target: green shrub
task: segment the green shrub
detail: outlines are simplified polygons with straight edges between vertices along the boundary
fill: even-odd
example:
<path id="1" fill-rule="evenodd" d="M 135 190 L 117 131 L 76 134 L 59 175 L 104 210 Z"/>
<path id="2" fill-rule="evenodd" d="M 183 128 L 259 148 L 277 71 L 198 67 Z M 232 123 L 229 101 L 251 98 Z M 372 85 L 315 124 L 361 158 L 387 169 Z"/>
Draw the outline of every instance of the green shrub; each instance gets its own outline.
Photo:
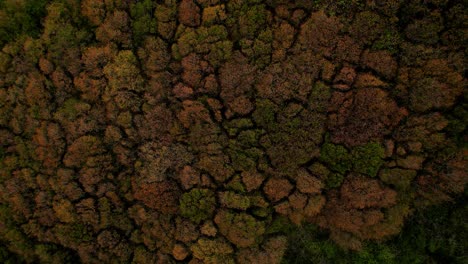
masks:
<path id="1" fill-rule="evenodd" d="M 228 192 L 223 192 L 219 193 L 220 203 L 224 206 L 231 208 L 242 210 L 245 210 L 250 207 L 251 203 L 249 197 L 230 191 L 226 191 Z"/>
<path id="2" fill-rule="evenodd" d="M 274 129 L 276 124 L 275 123 L 275 115 L 277 110 L 277 106 L 274 103 L 267 99 L 260 99 L 262 100 L 257 100 L 256 105 L 256 109 L 252 115 L 253 119 L 257 125 L 266 129 Z"/>
<path id="3" fill-rule="evenodd" d="M 343 174 L 337 173 L 330 173 L 326 179 L 325 182 L 325 186 L 327 189 L 336 188 L 340 187 L 344 180 L 344 178 Z"/>
<path id="4" fill-rule="evenodd" d="M 316 111 L 319 112 L 326 112 L 328 107 L 330 96 L 331 98 L 331 91 L 330 87 L 322 82 L 317 82 L 313 87 L 308 99 L 309 103 L 311 109 Z"/>
<path id="5" fill-rule="evenodd" d="M 40 36 L 41 28 L 41 20 L 46 14 L 46 6 L 49 1 L 45 0 L 12 1 L 4 0 L 0 2 L 0 15 L 4 16 L 0 21 L 0 46 L 3 46 L 7 42 L 14 40 L 18 35 L 25 34 L 34 37 Z"/>
<path id="6" fill-rule="evenodd" d="M 138 2 L 130 5 L 130 13 L 132 20 L 133 37 L 136 43 L 136 44 L 140 44 L 144 38 L 145 34 L 152 34 L 156 33 L 157 26 L 157 22 L 153 15 L 155 2 L 149 0 L 143 0 L 145 1 Z"/>
<path id="7" fill-rule="evenodd" d="M 383 163 L 384 153 L 384 148 L 380 144 L 375 142 L 372 142 L 365 145 L 356 147 L 352 150 L 351 154 L 353 158 L 353 170 L 356 172 L 368 175 L 368 176 L 375 177 L 377 174 L 380 168 Z"/>
<path id="8" fill-rule="evenodd" d="M 339 173 L 343 174 L 351 169 L 352 165 L 351 161 L 351 157 L 347 149 L 343 146 L 330 143 L 325 143 L 322 147 L 320 153 L 320 160 L 323 162 L 328 164 L 330 169 Z"/>
<path id="9" fill-rule="evenodd" d="M 213 191 L 206 189 L 202 189 L 196 188 L 187 193 L 184 193 L 180 199 L 180 208 L 182 216 L 183 216 L 198 224 L 202 221 L 208 219 L 212 217 L 216 204 L 216 200 Z"/>

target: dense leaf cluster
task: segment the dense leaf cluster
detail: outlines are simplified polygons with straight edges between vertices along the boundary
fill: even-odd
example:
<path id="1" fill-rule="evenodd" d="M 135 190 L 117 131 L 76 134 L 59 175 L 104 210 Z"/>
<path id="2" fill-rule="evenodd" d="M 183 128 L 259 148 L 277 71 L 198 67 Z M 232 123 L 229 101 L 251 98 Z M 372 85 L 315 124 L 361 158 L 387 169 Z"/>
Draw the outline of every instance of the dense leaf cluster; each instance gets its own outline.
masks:
<path id="1" fill-rule="evenodd" d="M 455 0 L 336 0 L 235 0 L 159 0 L 67 0 L 44 1 L 0 0 L 0 262 L 53 263 L 271 263 L 290 262 L 417 263 L 466 261 L 463 198 L 459 198 L 468 182 L 466 58 L 467 1 Z M 456 197 L 461 200 L 451 213 L 445 208 Z"/>

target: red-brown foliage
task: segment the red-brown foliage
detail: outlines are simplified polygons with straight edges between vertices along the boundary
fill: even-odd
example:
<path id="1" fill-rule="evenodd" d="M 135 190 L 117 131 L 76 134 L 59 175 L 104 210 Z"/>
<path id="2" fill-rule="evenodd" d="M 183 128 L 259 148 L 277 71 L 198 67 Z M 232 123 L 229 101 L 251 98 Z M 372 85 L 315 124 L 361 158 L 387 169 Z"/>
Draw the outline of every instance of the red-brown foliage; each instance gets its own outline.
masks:
<path id="1" fill-rule="evenodd" d="M 142 201 L 145 205 L 152 209 L 159 211 L 166 214 L 175 214 L 178 210 L 178 202 L 180 191 L 178 187 L 174 182 L 168 181 L 148 183 L 137 183 L 135 180 L 132 184 L 135 199 Z"/>
<path id="2" fill-rule="evenodd" d="M 293 187 L 290 182 L 286 179 L 282 178 L 272 178 L 267 181 L 264 187 L 264 191 L 267 196 L 271 201 L 275 202 L 284 198 L 288 196 Z"/>
<path id="3" fill-rule="evenodd" d="M 246 58 L 240 54 L 234 54 L 231 60 L 226 63 L 220 70 L 221 97 L 228 108 L 233 113 L 237 113 L 241 115 L 245 115 L 252 111 L 254 106 L 250 98 L 253 84 L 254 84 L 256 68 L 249 64 Z"/>
<path id="4" fill-rule="evenodd" d="M 179 16 L 179 21 L 185 25 L 188 26 L 195 27 L 200 25 L 200 19 L 201 17 L 200 12 L 200 8 L 195 4 L 193 0 L 182 0 L 182 2 L 180 3 L 178 12 Z"/>
<path id="5" fill-rule="evenodd" d="M 36 129 L 36 133 L 33 138 L 33 142 L 37 144 L 35 151 L 36 156 L 37 160 L 41 161 L 44 168 L 47 173 L 52 173 L 59 165 L 61 161 L 61 158 L 65 150 L 65 144 L 62 132 L 58 124 L 54 123 L 50 123 L 42 122 L 40 127 Z"/>
<path id="6" fill-rule="evenodd" d="M 321 213 L 317 218 L 319 225 L 325 228 L 330 228 L 336 234 L 332 238 L 345 247 L 356 249 L 360 248 L 360 243 L 359 239 L 353 241 L 352 237 L 356 237 L 362 239 L 380 239 L 396 232 L 401 228 L 401 223 L 400 218 L 393 219 L 391 215 L 381 210 L 383 208 L 392 208 L 396 203 L 396 192 L 386 187 L 384 187 L 376 180 L 366 178 L 362 176 L 354 175 L 350 175 L 341 188 L 340 192 L 336 191 L 331 192 L 328 196 L 328 201 Z M 382 232 L 375 232 L 376 227 L 380 227 Z M 384 229 L 382 225 L 392 227 L 391 231 L 387 228 Z M 341 239 L 346 233 L 348 238 L 342 241 Z"/>
<path id="7" fill-rule="evenodd" d="M 468 154 L 466 150 L 456 152 L 453 156 L 446 159 L 436 160 L 427 165 L 425 168 L 429 173 L 418 177 L 416 181 L 419 188 L 418 194 L 422 199 L 419 201 L 423 204 L 434 204 L 446 201 L 450 201 L 454 195 L 458 194 L 464 191 L 464 187 L 468 184 L 467 162 L 466 162 Z"/>
<path id="8" fill-rule="evenodd" d="M 371 52 L 366 50 L 362 56 L 362 63 L 367 67 L 375 71 L 382 76 L 387 79 L 391 79 L 395 77 L 397 70 L 398 65 L 396 61 L 389 52 L 383 51 Z"/>
<path id="9" fill-rule="evenodd" d="M 360 145 L 373 140 L 381 140 L 383 136 L 389 134 L 398 124 L 403 117 L 407 115 L 406 109 L 400 107 L 390 98 L 386 92 L 380 89 L 360 89 L 343 94 L 337 92 L 333 94 L 331 106 L 329 110 L 333 112 L 330 116 L 329 127 L 331 134 L 332 141 L 336 143 L 343 143 L 349 146 L 353 146 Z"/>
<path id="10" fill-rule="evenodd" d="M 298 40 L 301 46 L 301 49 L 309 49 L 313 51 L 313 52 L 317 52 L 326 56 L 331 56 L 334 48 L 336 47 L 338 39 L 337 38 L 339 32 L 342 26 L 336 18 L 327 16 L 324 11 L 320 11 L 315 13 L 312 13 L 310 18 L 303 24 L 301 26 L 300 34 Z"/>
<path id="11" fill-rule="evenodd" d="M 129 15 L 124 11 L 115 10 L 112 14 L 107 15 L 105 19 L 101 25 L 96 29 L 96 39 L 106 44 L 110 42 L 113 42 L 129 47 L 131 39 L 130 35 L 129 20 Z"/>
<path id="12" fill-rule="evenodd" d="M 283 220 L 299 225 L 310 222 L 329 232 L 331 240 L 346 249 L 360 250 L 364 241 L 380 241 L 400 232 L 405 220 L 415 209 L 451 200 L 462 193 L 468 181 L 466 157 L 466 86 L 464 48 L 466 12 L 458 1 L 375 1 L 274 1 L 164 0 L 0 1 L 0 207 L 0 261 L 34 263 L 65 263 L 71 260 L 87 263 L 173 263 L 177 261 L 192 263 L 281 263 L 289 240 L 282 235 L 292 229 Z M 314 234 L 312 252 L 329 252 L 330 247 Z M 431 255 L 444 255 L 437 243 L 427 243 Z M 379 246 L 356 256 L 366 258 L 386 247 Z"/>
<path id="13" fill-rule="evenodd" d="M 81 10 L 82 14 L 86 17 L 95 25 L 99 26 L 103 21 L 105 17 L 105 1 L 103 0 L 86 0 L 82 2 L 81 6 Z"/>
<path id="14" fill-rule="evenodd" d="M 341 197 L 341 201 L 348 207 L 352 208 L 361 209 L 372 207 L 388 207 L 394 205 L 396 202 L 396 192 L 387 188 L 382 187 L 377 180 L 370 180 L 366 178 L 362 177 L 354 176 L 347 176 L 349 177 L 342 186 L 340 192 Z"/>

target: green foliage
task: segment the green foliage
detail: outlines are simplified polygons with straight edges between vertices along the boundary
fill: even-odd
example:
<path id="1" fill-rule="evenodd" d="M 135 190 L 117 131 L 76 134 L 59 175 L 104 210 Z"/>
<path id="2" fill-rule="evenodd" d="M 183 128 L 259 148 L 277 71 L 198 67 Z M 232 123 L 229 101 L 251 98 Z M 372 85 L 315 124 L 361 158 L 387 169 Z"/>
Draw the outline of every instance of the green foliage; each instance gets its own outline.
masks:
<path id="1" fill-rule="evenodd" d="M 233 168 L 237 170 L 244 171 L 254 169 L 258 160 L 263 154 L 261 150 L 257 148 L 259 144 L 258 143 L 260 132 L 259 130 L 242 130 L 237 136 L 236 140 L 231 140 L 227 151 L 230 156 Z"/>
<path id="2" fill-rule="evenodd" d="M 219 25 L 212 25 L 214 26 L 206 27 L 200 27 L 197 31 L 197 41 L 201 43 L 212 43 L 221 40 L 227 39 L 228 35 L 228 32 L 225 26 Z"/>
<path id="3" fill-rule="evenodd" d="M 468 207 L 466 203 L 467 194 L 458 199 L 457 203 L 434 206 L 418 211 L 412 216 L 400 235 L 390 240 L 382 242 L 367 242 L 361 251 L 345 251 L 330 241 L 327 233 L 310 224 L 288 230 L 289 246 L 282 263 L 367 263 L 373 263 L 377 264 L 384 263 L 420 264 L 425 263 L 466 263 L 468 243 L 467 237 L 468 231 L 465 221 L 468 214 Z"/>
<path id="4" fill-rule="evenodd" d="M 0 259 L 0 263 L 21 263 L 126 262 L 132 256 L 135 263 L 172 262 L 176 261 L 212 263 L 258 262 L 273 263 L 272 255 L 282 255 L 285 235 L 290 243 L 283 263 L 468 263 L 467 215 L 466 194 L 455 203 L 418 209 L 417 195 L 451 196 L 453 191 L 461 191 L 465 166 L 462 148 L 467 147 L 468 106 L 464 89 L 465 9 L 461 1 L 436 0 L 418 1 L 309 0 L 289 1 L 240 0 L 232 1 L 206 0 L 122 1 L 114 0 L 0 0 L 0 174 Z M 384 165 L 384 148 L 380 143 L 346 139 L 353 138 L 391 138 L 398 150 Z M 375 50 L 389 51 L 399 65 L 380 66 Z M 343 119 L 344 125 L 335 129 L 352 133 L 333 136 L 335 145 L 322 135 Z M 371 241 L 400 231 L 403 220 L 409 221 L 401 234 L 388 240 Z M 377 101 L 352 93 L 379 90 Z M 356 241 L 363 249 L 355 253 L 339 247 Z M 315 222 L 327 230 L 311 224 L 293 225 L 303 220 Z M 160 187 L 140 188 L 145 180 Z M 365 200 L 387 197 L 380 205 Z M 350 177 L 350 188 L 340 188 L 346 177 Z M 391 86 L 397 88 L 393 98 L 386 98 Z M 341 82 L 363 88 L 349 90 Z M 147 179 L 157 176 L 165 181 L 156 183 Z M 146 194 L 153 194 L 150 201 L 140 198 Z M 172 208 L 165 214 L 160 203 Z M 396 111 L 379 111 L 384 105 Z M 183 10 L 186 3 L 197 10 Z"/>
<path id="5" fill-rule="evenodd" d="M 207 58 L 211 65 L 215 67 L 219 67 L 232 56 L 232 53 L 233 45 L 231 41 L 226 40 L 224 41 L 220 41 L 213 44 L 212 45 L 209 53 L 207 57 Z"/>
<path id="6" fill-rule="evenodd" d="M 245 193 L 246 191 L 246 190 L 242 182 L 240 175 L 235 175 L 230 182 L 226 184 L 226 188 L 230 190 L 232 190 L 241 193 Z"/>
<path id="7" fill-rule="evenodd" d="M 92 35 L 88 26 L 84 22 L 80 21 L 82 17 L 75 14 L 76 6 L 72 5 L 77 1 L 67 1 L 63 3 L 59 1 L 51 3 L 47 7 L 47 13 L 48 13 L 43 22 L 44 27 L 43 32 L 43 36 L 42 38 L 48 49 L 50 55 L 54 62 L 61 65 L 71 62 L 63 61 L 65 53 L 72 48 L 77 48 L 86 44 L 91 39 Z"/>
<path id="8" fill-rule="evenodd" d="M 175 59 L 179 60 L 186 56 L 192 52 L 196 52 L 200 54 L 207 54 L 208 61 L 215 67 L 219 67 L 222 63 L 231 57 L 233 46 L 232 42 L 228 40 L 228 32 L 225 26 L 221 25 L 213 25 L 208 27 L 200 27 L 196 29 L 191 28 L 179 27 L 177 35 L 177 43 L 172 45 L 172 54 Z"/>
<path id="9" fill-rule="evenodd" d="M 229 154 L 233 168 L 240 171 L 246 171 L 255 168 L 256 162 L 264 153 L 259 149 L 257 147 L 258 136 L 257 131 L 253 130 L 246 130 L 239 133 L 237 140 L 230 140 L 230 143 L 227 152 Z"/>
<path id="10" fill-rule="evenodd" d="M 244 212 L 238 213 L 230 211 L 225 211 L 223 210 L 218 213 L 215 218 L 215 222 L 218 226 L 220 231 L 227 239 L 241 248 L 245 248 L 250 247 L 257 244 L 261 242 L 263 238 L 263 234 L 265 233 L 265 222 L 257 220 L 256 218 L 249 214 Z"/>
<path id="11" fill-rule="evenodd" d="M 101 228 L 105 228 L 109 226 L 110 225 L 112 220 L 111 217 L 111 205 L 109 201 L 106 197 L 103 197 L 99 199 L 98 207 L 100 214 L 100 224 Z"/>
<path id="12" fill-rule="evenodd" d="M 268 22 L 269 12 L 264 4 L 258 4 L 263 1 L 245 1 L 243 2 L 231 2 L 227 4 L 229 13 L 226 22 L 229 29 L 232 34 L 233 41 L 240 46 L 241 50 L 248 58 L 249 62 L 261 68 L 265 67 L 270 63 L 272 48 L 273 33 L 269 27 Z"/>
<path id="13" fill-rule="evenodd" d="M 138 66 L 138 62 L 137 58 L 131 50 L 123 50 L 118 53 L 115 59 L 114 63 L 106 65 L 104 68 L 104 73 L 108 76 L 109 84 L 112 92 L 125 88 L 136 91 L 140 91 L 144 89 L 144 80 L 140 73 Z"/>
<path id="14" fill-rule="evenodd" d="M 220 4 L 222 5 L 208 6 L 203 8 L 203 25 L 207 26 L 212 24 L 219 23 L 226 19 L 225 6 L 224 4 Z"/>
<path id="15" fill-rule="evenodd" d="M 326 179 L 325 180 L 325 186 L 327 189 L 336 188 L 340 187 L 344 180 L 344 178 L 343 174 L 334 172 L 335 173 L 330 173 Z"/>
<path id="16" fill-rule="evenodd" d="M 439 32 L 443 30 L 444 26 L 443 23 L 443 19 L 440 13 L 436 12 L 432 12 L 430 15 L 426 16 L 422 19 L 413 19 L 406 29 L 406 37 L 413 41 L 417 43 L 429 44 L 429 45 L 437 43 L 439 40 Z"/>
<path id="17" fill-rule="evenodd" d="M 265 68 L 270 62 L 270 56 L 272 52 L 272 42 L 273 38 L 272 31 L 268 29 L 260 32 L 255 40 L 245 39 L 241 39 L 239 42 L 242 52 L 249 58 L 249 62 L 254 64 L 261 68 Z"/>
<path id="18" fill-rule="evenodd" d="M 57 117 L 62 117 L 68 120 L 75 120 L 81 112 L 84 112 L 90 110 L 91 106 L 89 104 L 82 102 L 75 98 L 71 98 L 67 100 L 66 100 L 62 106 L 58 109 L 57 113 Z"/>
<path id="19" fill-rule="evenodd" d="M 362 12 L 357 13 L 353 22 L 350 28 L 350 33 L 353 38 L 357 41 L 361 43 L 370 45 L 382 35 L 385 28 L 385 21 L 378 13 L 366 10 Z"/>
<path id="20" fill-rule="evenodd" d="M 356 172 L 368 175 L 368 176 L 375 177 L 377 174 L 379 169 L 383 163 L 384 153 L 384 148 L 378 143 L 374 142 L 370 142 L 362 146 L 358 146 L 354 148 L 351 152 L 353 159 L 353 170 Z"/>
<path id="21" fill-rule="evenodd" d="M 330 187 L 332 186 L 336 187 L 342 176 L 339 176 L 351 170 L 360 173 L 365 174 L 372 177 L 376 176 L 383 162 L 384 152 L 384 148 L 379 143 L 373 142 L 360 146 L 355 147 L 351 150 L 351 154 L 344 146 L 325 142 L 322 147 L 320 154 L 320 160 L 329 165 L 330 170 L 338 172 L 330 177 Z"/>
<path id="22" fill-rule="evenodd" d="M 399 190 L 406 190 L 410 188 L 411 183 L 416 176 L 417 172 L 413 170 L 408 170 L 397 168 L 393 168 L 391 169 L 386 169 L 382 170 L 379 176 L 381 180 L 385 183 L 390 184 L 394 186 Z"/>
<path id="23" fill-rule="evenodd" d="M 199 223 L 204 220 L 211 218 L 215 209 L 216 201 L 213 191 L 206 189 L 202 189 L 196 188 L 187 193 L 183 194 L 180 199 L 180 209 L 182 216 L 183 216 L 198 224 Z"/>
<path id="24" fill-rule="evenodd" d="M 457 203 L 451 204 L 445 204 L 429 207 L 423 210 L 417 211 L 411 218 L 400 236 L 391 243 L 399 248 L 398 260 L 402 263 L 466 263 L 467 259 L 468 239 L 467 241 L 468 231 L 466 221 L 468 214 L 468 207 L 466 204 L 466 192 L 464 196 L 458 199 Z"/>
<path id="25" fill-rule="evenodd" d="M 339 247 L 329 240 L 327 238 L 326 234 L 319 230 L 317 226 L 311 224 L 307 224 L 302 226 L 299 226 L 291 230 L 288 236 L 289 246 L 283 259 L 282 264 L 318 263 L 345 263 L 341 257 L 344 253 Z"/>
<path id="26" fill-rule="evenodd" d="M 275 234 L 279 233 L 284 234 L 289 234 L 295 231 L 297 227 L 287 218 L 282 216 L 279 216 L 274 218 L 273 222 L 270 224 L 266 230 L 265 234 Z"/>
<path id="27" fill-rule="evenodd" d="M 316 83 L 315 83 L 309 96 L 309 104 L 311 109 L 320 112 L 326 112 L 328 107 L 328 103 L 331 96 L 331 91 L 330 87 L 322 82 L 318 82 Z"/>
<path id="28" fill-rule="evenodd" d="M 344 250 L 327 238 L 328 234 L 312 224 L 308 224 L 297 228 L 289 235 L 289 247 L 282 262 L 283 264 L 302 263 L 348 263 L 353 264 L 357 263 L 361 264 L 390 264 L 397 263 L 396 252 L 392 245 L 373 243 L 368 243 L 362 250 L 357 252 Z"/>
<path id="29" fill-rule="evenodd" d="M 227 131 L 230 137 L 231 136 L 235 136 L 240 130 L 253 127 L 253 123 L 251 119 L 245 118 L 241 118 L 239 119 L 235 119 L 228 121 L 224 122 L 223 126 Z"/>
<path id="30" fill-rule="evenodd" d="M 252 215 L 262 218 L 266 218 L 270 216 L 271 216 L 272 212 L 271 212 L 272 210 L 268 208 L 254 208 L 252 211 Z"/>
<path id="31" fill-rule="evenodd" d="M 348 171 L 352 168 L 352 163 L 351 157 L 348 151 L 345 147 L 341 145 L 337 145 L 330 143 L 324 143 L 321 149 L 320 154 L 320 160 L 325 163 L 328 164 L 330 169 L 339 173 L 343 174 Z"/>
<path id="32" fill-rule="evenodd" d="M 224 39 L 227 37 L 228 33 L 225 27 L 221 25 L 215 25 L 208 27 L 201 27 L 196 29 L 190 28 L 182 28 L 183 32 L 179 37 L 179 44 L 181 55 L 185 56 L 186 55 L 194 50 L 201 52 L 208 52 L 209 46 L 204 44 L 213 43 Z"/>
<path id="33" fill-rule="evenodd" d="M 231 255 L 234 251 L 231 245 L 227 242 L 219 239 L 215 240 L 211 240 L 206 238 L 201 238 L 193 245 L 192 245 L 191 249 L 195 257 L 199 259 L 203 259 L 205 263 L 235 263 Z"/>
<path id="34" fill-rule="evenodd" d="M 356 12 L 359 9 L 363 8 L 365 5 L 365 1 L 363 0 L 337 0 L 336 3 L 337 11 L 344 12 L 348 12 L 352 11 Z"/>
<path id="35" fill-rule="evenodd" d="M 270 121 L 273 117 L 268 105 L 268 107 L 254 112 L 254 120 L 260 120 L 268 130 L 269 134 L 262 139 L 262 146 L 267 147 L 267 153 L 273 166 L 284 173 L 292 173 L 299 166 L 305 164 L 318 154 L 317 144 L 322 140 L 323 125 L 324 117 L 320 114 L 315 113 L 299 108 L 289 107 L 278 114 L 277 121 L 272 123 Z"/>
<path id="36" fill-rule="evenodd" d="M 53 244 L 39 244 L 34 246 L 34 251 L 41 263 L 75 263 L 77 259 L 77 256 L 57 245 Z"/>
<path id="37" fill-rule="evenodd" d="M 258 142 L 260 131 L 256 130 L 245 130 L 240 132 L 237 138 L 237 141 L 241 146 L 246 147 L 254 146 L 258 145 Z"/>
<path id="38" fill-rule="evenodd" d="M 93 233 L 92 228 L 88 226 L 83 224 L 77 223 L 68 225 L 63 224 L 55 226 L 56 233 L 59 239 L 59 240 L 66 241 L 70 243 L 75 243 L 77 244 L 90 241 L 93 240 Z"/>
<path id="39" fill-rule="evenodd" d="M 396 54 L 399 50 L 399 45 L 401 41 L 401 37 L 399 32 L 395 29 L 388 29 L 373 43 L 372 48 L 372 49 L 377 50 L 384 50 L 388 51 L 392 54 Z"/>
<path id="40" fill-rule="evenodd" d="M 49 1 L 45 0 L 25 0 L 21 1 L 9 0 L 0 1 L 0 46 L 2 46 L 6 43 L 12 41 L 17 37 L 24 34 L 34 37 L 38 37 L 41 32 L 41 20 L 46 14 L 46 6 Z"/>
<path id="41" fill-rule="evenodd" d="M 130 14 L 132 18 L 131 22 L 132 26 L 133 37 L 136 45 L 140 44 L 144 38 L 145 35 L 150 34 L 155 34 L 157 29 L 157 22 L 153 14 L 154 14 L 155 2 L 151 0 L 146 0 L 142 1 L 139 1 L 130 5 Z"/>
<path id="42" fill-rule="evenodd" d="M 264 5 L 252 5 L 254 6 L 243 5 L 240 14 L 238 21 L 239 23 L 239 32 L 242 37 L 248 38 L 252 39 L 256 37 L 259 32 L 259 30 L 263 28 L 266 22 L 267 16 L 267 12 Z"/>
<path id="43" fill-rule="evenodd" d="M 448 116 L 449 123 L 446 129 L 449 135 L 453 140 L 460 147 L 468 147 L 468 142 L 465 137 L 467 133 L 466 132 L 468 124 L 468 103 L 464 97 L 464 103 L 455 107 L 452 113 Z"/>
<path id="44" fill-rule="evenodd" d="M 261 100 L 257 100 L 255 112 L 252 115 L 253 119 L 257 125 L 266 129 L 270 130 L 275 128 L 276 127 L 275 120 L 275 115 L 277 110 L 277 106 L 274 103 L 267 99 L 259 99 Z"/>
<path id="45" fill-rule="evenodd" d="M 11 64 L 11 57 L 7 54 L 3 52 L 0 52 L 0 72 L 4 73 L 5 72 L 8 70 Z M 5 100 L 6 99 L 2 98 L 2 105 Z"/>
<path id="46" fill-rule="evenodd" d="M 321 179 L 324 179 L 325 187 L 327 189 L 335 188 L 340 187 L 344 179 L 344 178 L 343 174 L 336 172 L 330 172 L 330 170 L 324 165 L 318 162 L 316 162 L 309 166 L 309 170 L 311 171 L 313 175 L 317 176 Z"/>
<path id="47" fill-rule="evenodd" d="M 327 178 L 330 173 L 329 169 L 324 165 L 318 162 L 315 162 L 307 168 L 311 171 L 313 175 L 317 176 L 320 178 Z"/>
<path id="48" fill-rule="evenodd" d="M 230 191 L 226 191 L 228 192 L 221 192 L 219 196 L 221 204 L 229 208 L 244 210 L 245 210 L 250 207 L 251 203 L 249 197 Z"/>
<path id="49" fill-rule="evenodd" d="M 15 137 L 16 146 L 18 154 L 18 165 L 25 168 L 30 168 L 34 170 L 37 170 L 38 164 L 34 161 L 33 157 L 32 144 L 26 140 L 20 137 Z"/>
<path id="50" fill-rule="evenodd" d="M 379 264 L 383 263 L 387 264 L 398 263 L 396 257 L 396 252 L 392 248 L 387 245 L 383 244 L 371 243 L 366 246 L 363 250 L 352 255 L 352 263 Z"/>
<path id="51" fill-rule="evenodd" d="M 16 214 L 15 212 L 11 210 L 8 206 L 4 204 L 0 204 L 0 223 L 3 223 L 0 226 L 0 263 L 19 263 L 23 262 L 31 256 L 30 250 L 32 245 L 29 240 L 25 235 L 19 228 L 14 218 Z"/>

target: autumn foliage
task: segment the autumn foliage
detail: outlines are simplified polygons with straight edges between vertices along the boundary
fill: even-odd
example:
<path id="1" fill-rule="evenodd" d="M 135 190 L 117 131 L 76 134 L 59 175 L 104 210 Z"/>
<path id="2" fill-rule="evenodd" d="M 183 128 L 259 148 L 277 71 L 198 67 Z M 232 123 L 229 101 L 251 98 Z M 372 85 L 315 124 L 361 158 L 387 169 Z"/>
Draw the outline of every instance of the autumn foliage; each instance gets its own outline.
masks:
<path id="1" fill-rule="evenodd" d="M 414 209 L 446 202 L 463 193 L 468 182 L 466 125 L 468 115 L 465 68 L 466 9 L 461 1 L 356 1 L 274 1 L 252 0 L 228 1 L 209 0 L 117 1 L 108 0 L 60 1 L 7 1 L 0 1 L 0 174 L 0 260 L 6 262 L 10 253 L 25 263 L 67 263 L 71 260 L 86 263 L 280 263 L 288 246 L 288 233 L 278 223 L 283 220 L 298 226 L 311 222 L 328 234 L 332 241 L 344 249 L 361 250 L 367 241 L 384 241 L 399 233 Z"/>

